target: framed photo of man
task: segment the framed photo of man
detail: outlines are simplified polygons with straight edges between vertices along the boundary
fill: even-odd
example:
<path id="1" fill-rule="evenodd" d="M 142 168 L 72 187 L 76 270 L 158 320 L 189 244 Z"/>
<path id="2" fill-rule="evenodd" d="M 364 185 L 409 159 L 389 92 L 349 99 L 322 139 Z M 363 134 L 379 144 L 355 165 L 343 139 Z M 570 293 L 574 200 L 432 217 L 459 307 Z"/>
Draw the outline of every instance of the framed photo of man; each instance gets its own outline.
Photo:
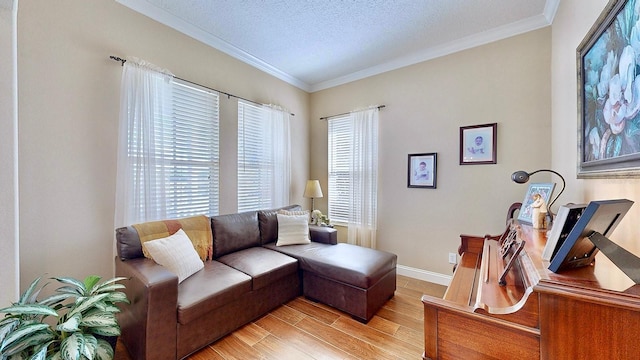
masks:
<path id="1" fill-rule="evenodd" d="M 460 127 L 460 165 L 487 164 L 497 164 L 496 156 L 497 150 L 497 123 Z"/>
<path id="2" fill-rule="evenodd" d="M 435 189 L 436 187 L 437 153 L 423 153 L 419 154 L 408 154 L 408 171 L 407 186 L 410 188 L 430 188 Z"/>

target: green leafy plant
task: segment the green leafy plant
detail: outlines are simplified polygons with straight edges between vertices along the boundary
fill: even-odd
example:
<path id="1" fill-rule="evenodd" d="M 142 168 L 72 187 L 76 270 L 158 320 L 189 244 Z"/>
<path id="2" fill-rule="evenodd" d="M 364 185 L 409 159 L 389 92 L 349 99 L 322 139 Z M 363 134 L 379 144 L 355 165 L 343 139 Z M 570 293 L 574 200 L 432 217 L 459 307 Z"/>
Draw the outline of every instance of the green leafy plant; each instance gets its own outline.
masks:
<path id="1" fill-rule="evenodd" d="M 0 360 L 28 359 L 75 360 L 87 359 L 92 360 L 113 359 L 114 353 L 113 348 L 104 338 L 120 336 L 120 327 L 115 316 L 120 310 L 115 303 L 129 303 L 125 294 L 118 290 L 125 289 L 124 285 L 116 283 L 126 278 L 118 277 L 100 283 L 101 277 L 93 275 L 87 277 L 82 281 L 68 277 L 56 277 L 52 278 L 61 284 L 52 295 L 38 301 L 41 290 L 48 284 L 38 287 L 41 277 L 34 280 L 16 303 L 9 307 L 0 309 L 0 313 L 6 314 L 0 322 Z"/>

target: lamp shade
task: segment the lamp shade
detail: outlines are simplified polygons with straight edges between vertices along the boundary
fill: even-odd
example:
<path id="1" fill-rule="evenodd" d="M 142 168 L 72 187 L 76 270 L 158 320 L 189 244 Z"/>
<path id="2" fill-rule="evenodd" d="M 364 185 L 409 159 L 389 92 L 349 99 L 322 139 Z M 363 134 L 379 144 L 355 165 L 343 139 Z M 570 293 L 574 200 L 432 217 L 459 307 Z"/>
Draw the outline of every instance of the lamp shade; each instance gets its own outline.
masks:
<path id="1" fill-rule="evenodd" d="M 308 198 L 322 198 L 323 196 L 322 190 L 320 185 L 319 180 L 308 180 L 306 184 L 305 190 L 303 196 L 303 197 Z"/>

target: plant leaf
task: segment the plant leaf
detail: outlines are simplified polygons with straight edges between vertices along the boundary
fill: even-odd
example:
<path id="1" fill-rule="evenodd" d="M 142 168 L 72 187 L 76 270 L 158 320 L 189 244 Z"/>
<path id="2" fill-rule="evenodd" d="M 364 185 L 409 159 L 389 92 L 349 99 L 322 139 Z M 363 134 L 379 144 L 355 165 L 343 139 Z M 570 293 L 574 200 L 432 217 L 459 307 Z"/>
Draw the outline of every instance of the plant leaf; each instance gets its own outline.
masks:
<path id="1" fill-rule="evenodd" d="M 58 294 L 54 294 L 45 298 L 38 302 L 38 303 L 42 305 L 53 306 L 64 301 L 65 300 L 73 296 L 72 294 L 62 293 Z"/>
<path id="2" fill-rule="evenodd" d="M 41 277 L 39 277 L 34 280 L 33 280 L 29 286 L 25 291 L 20 297 L 18 301 L 18 304 L 24 304 L 31 303 L 35 302 L 35 297 L 32 296 L 35 289 L 41 279 Z M 37 298 L 37 293 L 36 296 Z"/>
<path id="3" fill-rule="evenodd" d="M 68 360 L 80 360 L 83 352 L 84 344 L 84 338 L 82 334 L 78 333 L 74 333 L 66 339 L 64 339 L 61 345 L 61 358 Z"/>
<path id="4" fill-rule="evenodd" d="M 96 309 L 97 307 L 100 311 L 112 313 L 117 313 L 122 312 L 120 308 L 110 303 L 104 302 L 105 301 L 97 303 L 96 304 Z"/>
<path id="5" fill-rule="evenodd" d="M 89 360 L 93 360 L 97 349 L 98 344 L 97 339 L 93 336 L 89 334 L 85 334 L 84 337 L 84 344 L 83 355 Z"/>
<path id="6" fill-rule="evenodd" d="M 0 323 L 0 345 L 3 342 L 5 337 L 12 331 L 17 327 L 20 322 L 19 318 L 14 318 L 11 317 L 3 319 Z"/>
<path id="7" fill-rule="evenodd" d="M 36 304 L 29 304 L 21 305 L 17 304 L 10 307 L 0 309 L 0 313 L 5 313 L 15 315 L 33 315 L 58 316 L 57 312 L 48 306 L 44 305 Z"/>
<path id="8" fill-rule="evenodd" d="M 32 334 L 28 336 L 22 338 L 10 345 L 5 347 L 2 351 L 2 354 L 10 355 L 19 353 L 32 347 L 36 348 L 40 347 L 44 343 L 48 343 L 54 340 L 54 335 L 49 331 L 40 331 Z"/>
<path id="9" fill-rule="evenodd" d="M 109 327 L 92 327 L 90 331 L 95 334 L 105 336 L 118 336 L 121 334 L 121 330 L 119 326 L 111 326 Z"/>
<path id="10" fill-rule="evenodd" d="M 60 287 L 56 289 L 57 294 L 58 293 L 62 293 L 72 295 L 76 297 L 81 296 L 85 295 L 84 294 L 81 289 L 79 289 L 75 287 L 67 286 L 63 286 L 65 287 Z"/>
<path id="11" fill-rule="evenodd" d="M 109 360 L 113 359 L 114 355 L 114 353 L 113 349 L 110 344 L 106 341 L 102 339 L 98 339 L 98 341 L 94 360 Z"/>
<path id="12" fill-rule="evenodd" d="M 105 312 L 98 313 L 83 317 L 81 323 L 80 321 L 80 326 L 93 327 L 106 327 L 117 326 L 118 324 L 114 314 Z"/>
<path id="13" fill-rule="evenodd" d="M 71 315 L 66 321 L 61 324 L 58 325 L 56 329 L 60 331 L 69 332 L 75 332 L 79 330 L 79 326 L 82 320 L 82 314 L 78 313 Z"/>
<path id="14" fill-rule="evenodd" d="M 22 339 L 27 337 L 39 331 L 50 328 L 48 324 L 37 323 L 35 324 L 28 324 L 19 326 L 7 335 L 2 343 L 0 347 L 0 353 L 4 354 L 6 352 L 4 350 L 12 345 L 16 341 L 20 342 Z"/>
<path id="15" fill-rule="evenodd" d="M 48 348 L 48 346 L 54 341 L 50 341 L 45 344 L 41 345 L 39 349 L 28 359 L 30 360 L 46 360 L 46 356 Z"/>
<path id="16" fill-rule="evenodd" d="M 26 300 L 24 304 L 33 304 L 38 303 L 38 300 L 37 299 L 39 295 L 44 288 L 44 287 L 48 285 L 48 283 L 46 283 L 31 294 L 31 296 L 27 299 Z"/>
<path id="17" fill-rule="evenodd" d="M 95 288 L 95 289 L 91 292 L 96 294 L 99 293 L 112 292 L 117 290 L 126 288 L 125 285 L 121 284 L 109 284 L 105 286 L 105 284 L 102 284 Z"/>
<path id="18" fill-rule="evenodd" d="M 85 283 L 74 278 L 68 277 L 54 277 L 55 280 L 64 284 L 71 285 L 72 288 L 76 288 L 77 289 L 79 294 L 86 294 L 86 289 L 84 284 Z"/>
<path id="19" fill-rule="evenodd" d="M 84 280 L 85 293 L 89 294 L 93 293 L 95 285 L 100 281 L 101 277 L 96 275 L 88 275 Z"/>
<path id="20" fill-rule="evenodd" d="M 115 303 L 121 302 L 126 303 L 130 303 L 128 299 L 126 294 L 122 292 L 111 292 L 106 299 L 108 301 Z"/>
<path id="21" fill-rule="evenodd" d="M 124 285 L 120 284 L 115 284 L 116 282 L 128 279 L 124 277 L 114 277 L 114 278 L 107 280 L 99 285 L 95 288 L 94 287 L 93 292 L 97 293 L 101 293 L 107 291 L 113 291 L 111 290 L 107 290 L 104 288 L 108 288 L 110 286 L 115 285 L 124 287 Z"/>
<path id="22" fill-rule="evenodd" d="M 77 313 L 81 313 L 86 310 L 90 309 L 92 307 L 98 302 L 102 301 L 105 298 L 111 294 L 106 293 L 105 294 L 101 294 L 85 298 L 79 298 L 74 307 L 69 313 L 69 316 L 72 316 Z"/>

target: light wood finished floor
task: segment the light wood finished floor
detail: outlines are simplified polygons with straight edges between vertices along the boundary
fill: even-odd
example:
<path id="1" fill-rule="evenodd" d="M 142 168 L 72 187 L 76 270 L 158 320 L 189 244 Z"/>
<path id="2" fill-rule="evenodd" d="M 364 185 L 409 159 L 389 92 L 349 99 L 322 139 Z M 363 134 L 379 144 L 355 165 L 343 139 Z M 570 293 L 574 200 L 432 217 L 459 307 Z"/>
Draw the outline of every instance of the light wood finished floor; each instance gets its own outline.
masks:
<path id="1" fill-rule="evenodd" d="M 325 305 L 309 301 L 303 297 L 299 297 L 190 356 L 188 360 L 249 359 L 292 359 L 296 360 L 307 359 L 421 359 L 424 349 L 423 324 L 423 306 L 420 298 L 424 294 L 442 297 L 447 287 L 398 275 L 396 295 L 383 306 L 367 325 L 353 319 L 348 315 Z M 118 342 L 115 359 L 127 360 L 131 359 L 122 344 Z"/>

